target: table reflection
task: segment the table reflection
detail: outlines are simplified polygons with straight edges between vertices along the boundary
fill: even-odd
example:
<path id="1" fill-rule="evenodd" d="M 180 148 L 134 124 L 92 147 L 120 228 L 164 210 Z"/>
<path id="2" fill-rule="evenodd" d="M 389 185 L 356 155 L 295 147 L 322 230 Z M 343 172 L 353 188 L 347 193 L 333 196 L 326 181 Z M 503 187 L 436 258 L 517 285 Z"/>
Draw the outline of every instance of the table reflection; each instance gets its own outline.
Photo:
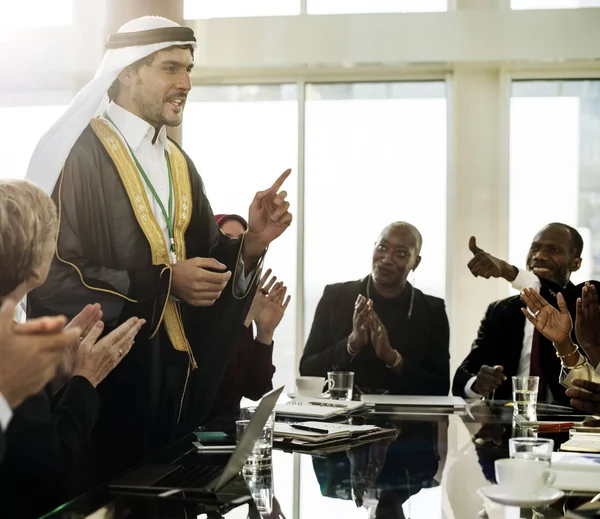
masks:
<path id="1" fill-rule="evenodd" d="M 395 440 L 382 440 L 346 451 L 325 456 L 313 457 L 312 463 L 322 496 L 336 499 L 352 501 L 356 507 L 367 510 L 369 518 L 404 518 L 403 506 L 406 501 L 422 489 L 435 487 L 440 484 L 434 478 L 438 470 L 440 460 L 437 447 L 437 424 L 414 422 L 395 422 L 381 425 L 395 427 L 400 432 Z"/>
<path id="2" fill-rule="evenodd" d="M 508 440 L 511 436 L 530 436 L 535 432 L 520 429 L 513 424 L 512 409 L 499 402 L 484 402 L 469 408 L 468 413 L 461 415 L 415 415 L 399 413 L 371 414 L 361 419 L 368 423 L 395 428 L 399 435 L 393 440 L 383 440 L 359 446 L 347 451 L 311 455 L 274 451 L 272 473 L 246 482 L 253 502 L 236 508 L 224 515 L 211 511 L 197 517 L 236 519 L 376 519 L 516 519 L 523 518 L 552 519 L 562 517 L 562 506 L 573 507 L 582 502 L 572 497 L 551 507 L 529 510 L 497 505 L 486 500 L 478 493 L 478 489 L 495 483 L 494 460 L 509 457 Z M 160 508 L 154 503 L 119 498 L 115 507 L 113 496 L 113 514 L 92 516 L 115 519 L 196 517 L 193 509 L 173 506 Z M 70 504 L 63 513 L 50 516 L 54 519 L 90 517 L 89 513 L 83 513 L 83 502 L 92 500 L 87 496 Z M 544 436 L 553 438 L 557 447 L 568 438 L 567 432 Z M 189 452 L 186 459 L 197 454 Z"/>

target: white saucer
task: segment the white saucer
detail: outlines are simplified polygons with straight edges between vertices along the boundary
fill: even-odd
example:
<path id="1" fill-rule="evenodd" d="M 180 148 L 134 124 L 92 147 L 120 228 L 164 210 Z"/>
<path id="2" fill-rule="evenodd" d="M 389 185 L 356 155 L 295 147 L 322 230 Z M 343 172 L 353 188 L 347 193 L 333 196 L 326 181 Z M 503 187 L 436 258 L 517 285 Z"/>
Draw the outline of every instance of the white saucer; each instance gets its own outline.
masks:
<path id="1" fill-rule="evenodd" d="M 551 504 L 564 496 L 564 491 L 553 488 L 547 488 L 543 490 L 538 495 L 525 498 L 517 498 L 508 494 L 506 490 L 499 485 L 490 485 L 492 486 L 483 487 L 478 490 L 478 493 L 494 502 L 509 506 L 514 506 L 527 508 L 531 508 Z"/>

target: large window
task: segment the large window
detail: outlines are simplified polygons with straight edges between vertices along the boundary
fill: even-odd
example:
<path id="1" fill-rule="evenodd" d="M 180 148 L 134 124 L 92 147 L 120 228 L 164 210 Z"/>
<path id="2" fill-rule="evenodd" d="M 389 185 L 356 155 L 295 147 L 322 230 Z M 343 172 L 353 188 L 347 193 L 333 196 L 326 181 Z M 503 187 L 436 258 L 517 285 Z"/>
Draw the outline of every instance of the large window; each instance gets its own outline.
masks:
<path id="1" fill-rule="evenodd" d="M 448 0 L 307 0 L 307 10 L 309 14 L 331 14 L 354 13 L 388 13 L 431 12 L 446 11 L 448 7 Z"/>
<path id="2" fill-rule="evenodd" d="M 299 0 L 184 0 L 184 18 L 189 19 L 202 19 L 226 17 L 277 16 L 296 15 L 300 13 L 301 1 Z M 307 14 L 379 13 L 406 12 L 427 12 L 446 11 L 448 7 L 448 0 L 307 0 Z"/>
<path id="3" fill-rule="evenodd" d="M 73 0 L 21 0 L 2 2 L 2 14 L 0 17 L 0 27 L 7 29 L 12 29 L 26 27 L 55 26 L 60 26 L 71 25 L 73 22 Z"/>
<path id="4" fill-rule="evenodd" d="M 511 102 L 510 165 L 510 260 L 515 265 L 523 265 L 531 240 L 538 229 L 551 222 L 562 222 L 578 228 L 585 242 L 582 270 L 573 276 L 575 281 L 597 278 L 600 273 L 600 80 L 567 81 L 513 81 Z"/>
<path id="5" fill-rule="evenodd" d="M 588 7 L 596 7 L 600 6 L 600 0 L 511 0 L 511 8 L 516 9 L 525 9 L 529 10 L 542 9 L 562 9 Z"/>
<path id="6" fill-rule="evenodd" d="M 446 245 L 446 108 L 445 85 L 441 82 L 313 84 L 307 85 L 306 122 L 305 240 L 305 332 L 309 331 L 316 306 L 326 284 L 357 279 L 366 276 L 370 271 L 373 246 L 381 230 L 389 223 L 402 219 L 417 226 L 423 235 L 422 262 L 413 279 L 415 286 L 427 293 L 443 297 L 445 292 Z"/>
<path id="7" fill-rule="evenodd" d="M 0 149 L 0 161 L 2 165 L 0 169 L 0 178 L 15 178 L 20 179 L 24 178 L 32 153 L 40 138 L 60 116 L 65 111 L 66 105 L 49 105 L 45 106 L 0 106 L 0 119 L 5 122 L 0 127 L 0 141 L 2 145 Z"/>
<path id="8" fill-rule="evenodd" d="M 232 17 L 271 16 L 276 16 L 297 15 L 300 11 L 300 0 L 184 0 L 184 17 L 187 19 L 202 19 Z"/>
<path id="9" fill-rule="evenodd" d="M 297 90 L 295 85 L 269 86 L 222 86 L 194 87 L 186 108 L 183 139 L 184 148 L 190 154 L 204 181 L 208 198 L 215 213 L 237 213 L 247 218 L 249 205 L 257 191 L 267 189 L 286 168 L 293 168 L 293 173 L 284 185 L 294 212 L 297 207 Z M 296 221 L 269 249 L 266 260 L 266 267 L 271 268 L 278 278 L 287 284 L 292 300 L 286 314 L 275 335 L 274 362 L 277 368 L 273 385 L 285 384 L 292 389 L 296 367 L 295 352 L 296 228 Z"/>

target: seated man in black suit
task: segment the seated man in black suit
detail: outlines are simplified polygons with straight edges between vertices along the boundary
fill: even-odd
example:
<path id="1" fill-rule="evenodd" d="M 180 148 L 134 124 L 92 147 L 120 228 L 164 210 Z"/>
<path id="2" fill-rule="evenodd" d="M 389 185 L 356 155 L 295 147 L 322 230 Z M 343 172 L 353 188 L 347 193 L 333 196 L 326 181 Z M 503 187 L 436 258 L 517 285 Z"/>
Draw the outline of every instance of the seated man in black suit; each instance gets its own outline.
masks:
<path id="1" fill-rule="evenodd" d="M 449 326 L 443 300 L 424 294 L 407 282 L 408 274 L 417 268 L 421 260 L 420 253 L 422 242 L 421 234 L 412 224 L 397 222 L 386 227 L 375 244 L 371 274 L 364 279 L 326 286 L 317 308 L 311 331 L 300 362 L 301 375 L 326 376 L 329 370 L 346 370 L 355 372 L 355 385 L 364 393 L 418 394 L 425 395 L 447 395 L 449 388 Z"/>
<path id="2" fill-rule="evenodd" d="M 560 360 L 567 362 L 570 351 L 562 351 L 535 330 L 533 324 L 526 319 L 522 309 L 524 305 L 520 296 L 513 296 L 490 305 L 482 321 L 471 351 L 458 369 L 454 377 L 452 390 L 455 395 L 470 398 L 477 398 L 489 395 L 493 392 L 496 399 L 512 400 L 512 385 L 510 377 L 520 375 L 534 375 L 540 377 L 539 401 L 556 402 L 567 405 L 569 400 L 560 384 L 565 375 Z M 577 298 L 581 296 L 581 287 L 576 287 L 569 281 L 571 274 L 580 268 L 583 243 L 581 236 L 573 227 L 560 223 L 552 223 L 543 228 L 534 238 L 527 257 L 527 271 L 523 271 L 478 249 L 472 237 L 470 246 L 475 258 L 468 264 L 474 276 L 504 278 L 519 290 L 530 288 L 537 290 L 552 304 L 557 305 L 557 294 L 562 293 L 569 307 L 574 308 Z"/>

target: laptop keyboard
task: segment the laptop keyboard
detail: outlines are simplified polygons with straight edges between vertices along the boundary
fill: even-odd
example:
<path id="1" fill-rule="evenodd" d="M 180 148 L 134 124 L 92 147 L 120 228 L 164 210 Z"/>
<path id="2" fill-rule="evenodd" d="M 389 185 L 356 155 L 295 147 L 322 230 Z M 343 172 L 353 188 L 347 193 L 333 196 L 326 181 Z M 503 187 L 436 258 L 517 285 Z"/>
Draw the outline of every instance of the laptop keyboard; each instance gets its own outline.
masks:
<path id="1" fill-rule="evenodd" d="M 205 487 L 220 475 L 223 471 L 223 467 L 206 465 L 204 466 L 185 466 L 181 467 L 177 470 L 161 479 L 152 486 L 158 487 L 179 488 L 194 488 L 201 489 Z"/>

